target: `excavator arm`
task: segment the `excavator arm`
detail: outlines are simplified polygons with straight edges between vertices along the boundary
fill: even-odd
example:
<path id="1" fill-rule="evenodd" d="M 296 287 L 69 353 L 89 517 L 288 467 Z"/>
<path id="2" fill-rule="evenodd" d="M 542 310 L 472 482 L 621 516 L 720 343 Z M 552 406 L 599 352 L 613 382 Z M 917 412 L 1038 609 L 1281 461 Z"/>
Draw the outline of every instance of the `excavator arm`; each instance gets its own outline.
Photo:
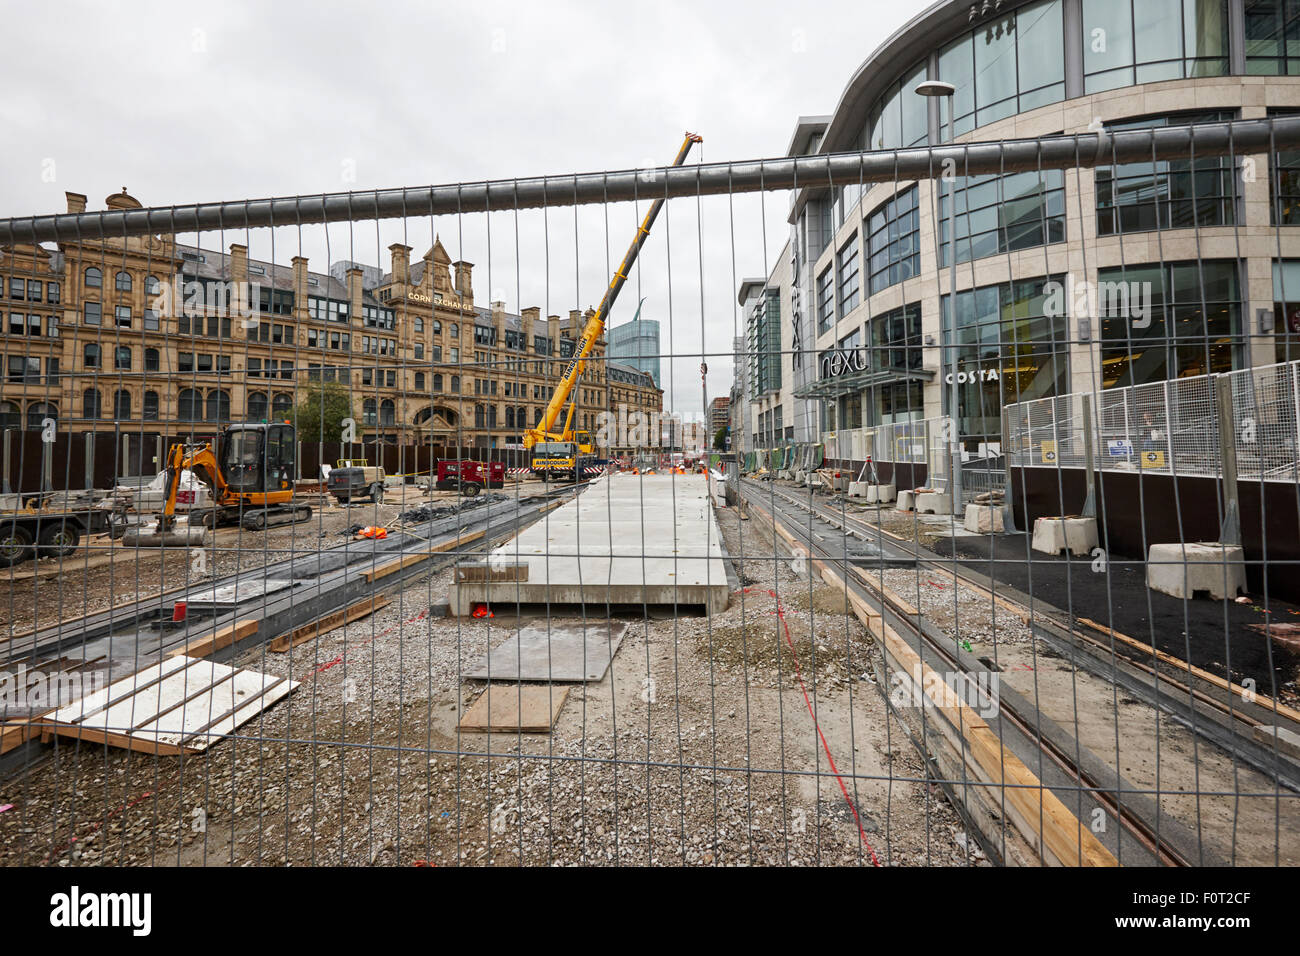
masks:
<path id="1" fill-rule="evenodd" d="M 186 470 L 191 471 L 198 479 L 211 488 L 214 502 L 225 500 L 227 487 L 211 443 L 189 445 L 177 442 L 170 447 L 167 458 L 164 498 L 159 523 L 159 531 L 168 531 L 174 526 L 176 501 L 181 475 Z"/>
<path id="2" fill-rule="evenodd" d="M 541 423 L 524 433 L 524 446 L 530 450 L 537 442 L 560 439 L 553 429 L 583 369 L 593 346 L 603 332 L 607 318 L 665 201 L 659 197 L 650 206 L 628 250 L 616 271 L 599 305 L 585 327 L 570 362 L 566 367 L 547 407 Z M 702 142 L 702 137 L 688 132 L 671 166 L 682 166 L 693 144 Z M 565 436 L 570 431 L 566 425 Z"/>

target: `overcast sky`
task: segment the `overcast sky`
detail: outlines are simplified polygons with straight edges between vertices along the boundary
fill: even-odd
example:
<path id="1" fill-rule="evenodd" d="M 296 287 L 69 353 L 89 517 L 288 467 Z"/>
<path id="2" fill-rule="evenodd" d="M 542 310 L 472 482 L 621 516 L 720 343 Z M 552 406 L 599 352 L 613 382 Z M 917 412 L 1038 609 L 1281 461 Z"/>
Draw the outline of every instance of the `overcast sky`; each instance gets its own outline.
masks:
<path id="1" fill-rule="evenodd" d="M 224 2 L 200 4 L 170 2 L 14 4 L 5 16 L 7 93 L 0 104 L 5 143 L 0 195 L 5 216 L 62 212 L 65 190 L 87 194 L 92 211 L 124 186 L 146 206 L 618 169 L 670 162 L 687 128 L 706 137 L 692 161 L 714 162 L 783 155 L 797 115 L 831 113 L 848 79 L 870 52 L 931 0 L 858 3 L 429 3 Z M 476 302 L 504 299 L 510 312 L 536 304 L 551 314 L 596 304 L 635 227 L 637 211 L 623 204 L 539 212 L 495 214 L 489 227 L 484 215 L 313 226 L 275 232 L 274 261 L 307 254 L 315 271 L 343 257 L 388 266 L 387 244 L 403 240 L 422 256 L 436 231 L 452 256 L 474 262 Z M 642 316 L 663 322 L 665 406 L 692 416 L 701 409 L 700 352 L 708 352 L 710 399 L 731 387 L 731 342 L 739 323 L 735 279 L 765 274 L 788 237 L 788 193 L 671 201 L 612 317 L 615 324 L 631 317 L 639 295 L 647 297 Z M 212 248 L 247 240 L 255 257 L 272 258 L 271 235 L 264 229 L 249 236 L 206 234 L 200 244 Z"/>

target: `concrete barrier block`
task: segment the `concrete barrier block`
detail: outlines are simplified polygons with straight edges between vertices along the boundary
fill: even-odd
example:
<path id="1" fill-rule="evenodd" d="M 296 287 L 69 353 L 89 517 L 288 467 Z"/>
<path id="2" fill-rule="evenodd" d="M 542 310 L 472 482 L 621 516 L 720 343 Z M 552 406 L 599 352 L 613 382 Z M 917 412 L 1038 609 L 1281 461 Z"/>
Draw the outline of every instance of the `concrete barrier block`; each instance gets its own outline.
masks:
<path id="1" fill-rule="evenodd" d="M 966 530 L 975 533 L 1004 533 L 1004 528 L 1002 510 L 1000 506 L 994 506 L 971 503 L 966 506 L 964 525 Z"/>
<path id="2" fill-rule="evenodd" d="M 886 503 L 894 501 L 897 496 L 896 486 L 893 484 L 878 484 L 869 486 L 866 493 L 866 498 L 869 503 Z"/>
<path id="3" fill-rule="evenodd" d="M 853 481 L 849 483 L 848 495 L 851 497 L 858 497 L 860 498 L 867 497 L 869 493 L 869 486 L 867 482 L 857 481 Z"/>
<path id="4" fill-rule="evenodd" d="M 948 514 L 952 513 L 951 495 L 947 493 L 931 492 L 916 494 L 916 512 L 921 513 Z"/>
<path id="5" fill-rule="evenodd" d="M 914 507 L 915 492 L 912 490 L 902 490 L 897 493 L 897 498 L 896 509 L 903 511 L 911 511 Z"/>
<path id="6" fill-rule="evenodd" d="M 1040 517 L 1035 522 L 1032 541 L 1033 550 L 1043 553 L 1056 555 L 1067 549 L 1072 555 L 1088 555 L 1099 543 L 1096 519 L 1079 517 Z"/>
<path id="7" fill-rule="evenodd" d="M 1216 542 L 1152 544 L 1149 550 L 1147 568 L 1147 583 L 1149 588 L 1179 598 L 1192 598 L 1198 592 L 1208 592 L 1213 600 L 1234 600 L 1239 592 L 1247 588 L 1243 548 L 1239 546 L 1226 546 Z"/>

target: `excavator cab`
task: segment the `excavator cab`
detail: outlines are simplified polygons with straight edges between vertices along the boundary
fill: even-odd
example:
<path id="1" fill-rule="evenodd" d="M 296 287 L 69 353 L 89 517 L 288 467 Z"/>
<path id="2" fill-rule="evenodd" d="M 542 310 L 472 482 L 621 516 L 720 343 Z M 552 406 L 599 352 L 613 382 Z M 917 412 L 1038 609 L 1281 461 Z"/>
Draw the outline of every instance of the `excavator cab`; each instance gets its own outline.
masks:
<path id="1" fill-rule="evenodd" d="M 227 428 L 222 440 L 221 467 L 230 493 L 241 495 L 254 495 L 292 492 L 296 446 L 293 426 L 288 424 L 237 424 Z"/>

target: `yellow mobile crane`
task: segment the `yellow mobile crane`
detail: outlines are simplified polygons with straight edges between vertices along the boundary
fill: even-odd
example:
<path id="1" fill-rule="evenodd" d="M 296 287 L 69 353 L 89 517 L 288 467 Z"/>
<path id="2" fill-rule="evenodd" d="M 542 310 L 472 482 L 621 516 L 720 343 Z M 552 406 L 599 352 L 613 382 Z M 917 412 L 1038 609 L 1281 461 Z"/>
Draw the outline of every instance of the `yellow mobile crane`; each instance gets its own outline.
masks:
<path id="1" fill-rule="evenodd" d="M 524 432 L 524 447 L 531 451 L 531 469 L 544 478 L 554 473 L 572 475 L 575 482 L 580 478 L 580 460 L 582 455 L 593 453 L 594 446 L 586 432 L 574 432 L 572 428 L 576 399 L 572 392 L 594 344 L 603 333 L 607 317 L 664 203 L 664 198 L 658 198 L 651 204 L 626 254 L 614 274 L 603 298 L 585 327 L 573 355 L 554 391 L 541 422 Z M 693 144 L 702 142 L 702 136 L 687 132 L 672 166 L 682 166 Z M 567 401 L 569 406 L 562 431 L 553 430 Z"/>

